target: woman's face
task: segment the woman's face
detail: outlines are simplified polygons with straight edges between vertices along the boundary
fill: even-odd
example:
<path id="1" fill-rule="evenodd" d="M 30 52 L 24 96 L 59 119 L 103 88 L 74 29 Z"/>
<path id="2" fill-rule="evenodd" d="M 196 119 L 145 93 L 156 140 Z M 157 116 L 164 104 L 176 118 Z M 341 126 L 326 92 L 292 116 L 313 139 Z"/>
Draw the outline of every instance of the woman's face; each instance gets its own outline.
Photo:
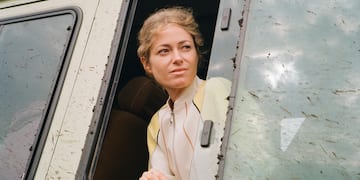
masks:
<path id="1" fill-rule="evenodd" d="M 144 66 L 145 70 L 149 73 L 153 75 L 157 82 L 161 85 L 168 91 L 176 90 L 177 91 L 182 90 L 190 85 L 196 76 L 197 70 L 198 57 L 195 45 L 192 36 L 180 26 L 175 24 L 168 24 L 153 36 L 152 40 L 152 44 L 150 50 L 148 62 L 144 59 L 141 60 Z"/>

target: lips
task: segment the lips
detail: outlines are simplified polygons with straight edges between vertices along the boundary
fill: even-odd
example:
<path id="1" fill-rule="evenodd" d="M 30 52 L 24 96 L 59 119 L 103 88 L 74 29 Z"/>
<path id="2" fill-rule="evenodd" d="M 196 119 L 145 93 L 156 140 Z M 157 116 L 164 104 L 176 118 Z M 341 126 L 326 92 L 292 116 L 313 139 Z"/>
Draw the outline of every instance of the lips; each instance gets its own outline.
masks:
<path id="1" fill-rule="evenodd" d="M 179 74 L 184 72 L 188 69 L 185 68 L 177 68 L 175 69 L 170 71 L 170 73 L 171 73 Z"/>

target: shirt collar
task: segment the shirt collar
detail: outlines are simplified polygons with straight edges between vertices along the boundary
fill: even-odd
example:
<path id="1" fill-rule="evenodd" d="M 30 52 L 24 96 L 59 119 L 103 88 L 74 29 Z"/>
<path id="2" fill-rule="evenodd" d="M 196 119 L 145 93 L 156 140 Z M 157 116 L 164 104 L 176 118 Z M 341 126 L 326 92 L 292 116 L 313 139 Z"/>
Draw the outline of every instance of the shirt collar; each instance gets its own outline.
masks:
<path id="1" fill-rule="evenodd" d="M 198 77 L 196 75 L 192 83 L 183 91 L 179 97 L 174 103 L 174 109 L 180 106 L 180 104 L 182 104 L 186 102 L 192 101 L 195 95 L 197 89 L 202 80 Z M 167 101 L 168 107 L 170 102 L 170 97 Z"/>

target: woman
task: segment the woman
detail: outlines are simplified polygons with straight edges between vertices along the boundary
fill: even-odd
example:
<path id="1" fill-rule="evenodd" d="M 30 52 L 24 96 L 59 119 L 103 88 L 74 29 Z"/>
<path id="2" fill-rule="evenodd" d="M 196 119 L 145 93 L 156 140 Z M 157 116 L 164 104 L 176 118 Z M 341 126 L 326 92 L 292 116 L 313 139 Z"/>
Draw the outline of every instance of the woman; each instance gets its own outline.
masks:
<path id="1" fill-rule="evenodd" d="M 144 23 L 138 35 L 139 42 L 138 55 L 145 70 L 148 75 L 153 77 L 169 94 L 169 98 L 166 104 L 154 115 L 148 128 L 148 144 L 150 156 L 149 165 L 149 171 L 144 172 L 140 180 L 153 179 L 180 179 L 185 180 L 190 178 L 191 168 L 194 162 L 194 155 L 199 143 L 199 132 L 203 125 L 203 119 L 200 111 L 204 94 L 205 81 L 201 80 L 196 76 L 199 60 L 201 56 L 200 48 L 203 44 L 203 40 L 193 16 L 191 10 L 180 7 L 172 7 L 159 10 L 148 18 Z M 226 97 L 220 97 L 225 102 Z M 222 110 L 224 116 L 226 110 Z"/>

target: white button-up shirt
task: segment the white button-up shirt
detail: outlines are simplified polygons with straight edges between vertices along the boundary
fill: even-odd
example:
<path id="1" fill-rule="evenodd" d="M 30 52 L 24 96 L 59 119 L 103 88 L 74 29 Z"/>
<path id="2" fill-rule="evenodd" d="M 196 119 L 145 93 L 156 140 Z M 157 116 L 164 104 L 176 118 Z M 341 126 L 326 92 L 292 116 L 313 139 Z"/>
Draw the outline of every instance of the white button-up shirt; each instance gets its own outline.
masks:
<path id="1" fill-rule="evenodd" d="M 198 109 L 193 102 L 194 97 L 198 87 L 202 80 L 196 77 L 192 84 L 188 87 L 174 103 L 173 109 L 172 110 L 168 104 L 159 110 L 159 116 L 160 130 L 158 140 L 158 144 L 151 158 L 151 166 L 157 168 L 167 174 L 173 175 L 175 179 L 179 179 L 184 180 L 189 179 L 189 175 L 198 134 L 199 125 L 202 121 L 200 113 Z"/>

